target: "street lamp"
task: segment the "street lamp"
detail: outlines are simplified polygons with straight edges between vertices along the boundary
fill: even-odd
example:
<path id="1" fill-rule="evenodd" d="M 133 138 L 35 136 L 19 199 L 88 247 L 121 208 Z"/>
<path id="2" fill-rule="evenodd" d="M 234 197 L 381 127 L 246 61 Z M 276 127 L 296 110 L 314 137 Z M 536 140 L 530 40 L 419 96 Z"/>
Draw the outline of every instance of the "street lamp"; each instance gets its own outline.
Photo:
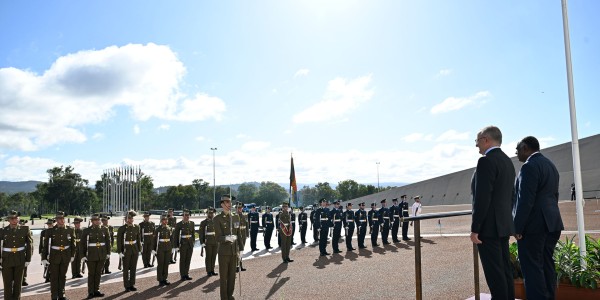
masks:
<path id="1" fill-rule="evenodd" d="M 379 178 L 379 168 L 380 162 L 376 162 L 377 168 L 377 184 L 378 192 L 380 191 Z"/>
<path id="2" fill-rule="evenodd" d="M 217 149 L 215 146 L 214 148 L 210 148 L 213 152 L 213 208 L 217 209 L 216 208 L 216 189 L 215 172 L 215 152 Z"/>

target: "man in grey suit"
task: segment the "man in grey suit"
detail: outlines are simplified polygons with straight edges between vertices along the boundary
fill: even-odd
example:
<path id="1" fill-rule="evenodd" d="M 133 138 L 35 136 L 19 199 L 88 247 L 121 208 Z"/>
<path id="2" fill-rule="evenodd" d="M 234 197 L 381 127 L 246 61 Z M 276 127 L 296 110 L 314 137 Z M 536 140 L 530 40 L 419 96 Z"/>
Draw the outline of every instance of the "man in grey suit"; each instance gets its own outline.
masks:
<path id="1" fill-rule="evenodd" d="M 558 205 L 559 174 L 554 164 L 539 152 L 540 147 L 538 141 L 535 137 L 529 136 L 521 140 L 517 145 L 517 154 L 519 161 L 524 163 L 515 182 L 515 201 L 513 209 L 515 232 L 519 250 L 519 258 L 524 278 L 527 299 L 555 299 L 556 280 L 555 267 L 553 257 L 554 250 L 561 233 L 564 228 Z"/>
<path id="2" fill-rule="evenodd" d="M 509 250 L 509 237 L 514 234 L 514 228 L 512 220 L 512 208 L 513 186 L 515 178 L 515 170 L 512 161 L 500 148 L 502 141 L 501 131 L 496 126 L 489 126 L 482 129 L 477 135 L 476 144 L 482 157 L 478 161 L 476 170 L 472 180 L 473 208 L 470 239 L 477 246 L 487 283 L 493 299 L 515 299 L 513 279 Z"/>

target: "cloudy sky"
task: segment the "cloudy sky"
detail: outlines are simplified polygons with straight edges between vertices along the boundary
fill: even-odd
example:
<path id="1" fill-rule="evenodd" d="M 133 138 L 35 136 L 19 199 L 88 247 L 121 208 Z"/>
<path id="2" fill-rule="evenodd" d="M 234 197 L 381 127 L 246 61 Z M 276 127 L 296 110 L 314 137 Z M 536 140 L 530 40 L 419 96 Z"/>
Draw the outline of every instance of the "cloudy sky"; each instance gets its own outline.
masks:
<path id="1" fill-rule="evenodd" d="M 473 142 L 479 128 L 494 123 L 504 131 L 504 151 L 513 156 L 515 143 L 527 134 L 539 137 L 544 147 L 569 142 L 571 136 L 560 1 L 359 1 L 345 0 L 281 1 L 0 1 L 0 181 L 47 180 L 46 169 L 68 164 L 93 183 L 105 169 L 134 164 L 155 179 L 155 185 L 189 184 L 196 177 L 212 182 L 214 152 L 217 185 L 253 181 L 288 182 L 291 153 L 294 157 L 299 184 L 353 179 L 361 183 L 376 183 L 378 174 L 381 182 L 414 182 L 475 166 L 478 154 Z M 598 134 L 600 59 L 600 2 L 583 0 L 568 3 L 579 138 Z"/>

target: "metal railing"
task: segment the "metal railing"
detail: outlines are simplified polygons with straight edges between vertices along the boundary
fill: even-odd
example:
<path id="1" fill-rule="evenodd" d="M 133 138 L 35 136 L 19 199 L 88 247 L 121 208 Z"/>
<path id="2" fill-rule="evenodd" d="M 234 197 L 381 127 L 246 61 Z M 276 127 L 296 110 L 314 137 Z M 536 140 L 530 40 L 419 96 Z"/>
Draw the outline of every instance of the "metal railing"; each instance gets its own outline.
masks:
<path id="1" fill-rule="evenodd" d="M 466 210 L 462 211 L 458 211 L 442 213 L 423 214 L 415 217 L 410 217 L 402 218 L 401 222 L 404 221 L 413 221 L 415 250 L 415 276 L 416 292 L 415 299 L 419 300 L 423 299 L 422 290 L 422 281 L 421 258 L 421 247 L 420 224 L 421 219 L 422 220 L 438 218 L 444 218 L 467 215 L 472 215 L 472 210 Z M 475 299 L 480 300 L 479 277 L 479 262 L 477 246 L 473 243 L 474 282 Z"/>

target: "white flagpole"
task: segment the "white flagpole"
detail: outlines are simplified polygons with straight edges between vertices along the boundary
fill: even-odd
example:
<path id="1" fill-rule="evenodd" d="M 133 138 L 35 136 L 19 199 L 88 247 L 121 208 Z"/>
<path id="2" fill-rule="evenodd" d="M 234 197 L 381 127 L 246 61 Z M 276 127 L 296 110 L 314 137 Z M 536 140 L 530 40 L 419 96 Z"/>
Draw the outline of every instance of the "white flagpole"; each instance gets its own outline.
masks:
<path id="1" fill-rule="evenodd" d="M 562 7 L 563 27 L 567 75 L 571 126 L 572 144 L 573 168 L 576 193 L 576 205 L 578 232 L 579 244 L 581 259 L 581 265 L 584 269 L 586 266 L 584 259 L 586 255 L 585 230 L 583 208 L 584 203 L 582 187 L 581 174 L 578 137 L 577 123 L 575 101 L 573 81 L 570 45 L 570 39 L 568 21 L 567 0 L 561 0 Z"/>

